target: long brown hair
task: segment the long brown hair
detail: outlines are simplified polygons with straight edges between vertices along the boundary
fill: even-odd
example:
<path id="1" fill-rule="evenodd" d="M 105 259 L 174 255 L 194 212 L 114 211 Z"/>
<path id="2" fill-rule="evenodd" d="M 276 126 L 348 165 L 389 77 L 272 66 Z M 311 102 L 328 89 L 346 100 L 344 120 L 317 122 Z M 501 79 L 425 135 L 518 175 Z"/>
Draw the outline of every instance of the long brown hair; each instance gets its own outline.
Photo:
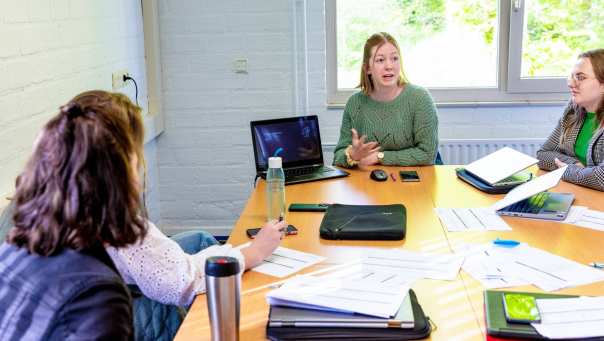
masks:
<path id="1" fill-rule="evenodd" d="M 586 115 L 586 109 L 578 105 L 571 100 L 567 110 L 566 115 L 570 115 L 569 123 L 564 125 L 560 143 L 564 143 L 569 136 L 571 131 L 579 125 Z M 600 84 L 604 84 L 604 49 L 594 49 L 582 53 L 578 55 L 577 59 L 585 58 L 590 60 L 595 76 Z M 604 95 L 603 95 L 595 112 L 598 123 L 598 127 L 604 126 Z"/>
<path id="2" fill-rule="evenodd" d="M 143 151 L 143 125 L 140 108 L 134 105 L 124 96 L 98 90 L 82 93 L 71 100 L 44 126 L 33 153 L 24 170 L 18 178 L 15 196 L 14 226 L 7 236 L 7 241 L 20 247 L 26 247 L 29 252 L 45 256 L 59 253 L 64 249 L 85 250 L 104 245 L 119 247 L 133 243 L 144 236 L 147 230 L 144 211 L 141 207 L 138 186 L 135 179 L 135 167 L 131 164 L 132 156 L 137 155 L 142 162 Z"/>
<path id="3" fill-rule="evenodd" d="M 402 86 L 408 83 L 408 80 L 404 72 L 402 62 L 402 57 L 398 43 L 391 35 L 385 32 L 380 32 L 374 34 L 368 38 L 364 46 L 363 59 L 361 70 L 359 87 L 365 95 L 369 95 L 375 88 L 372 80 L 371 75 L 367 74 L 366 70 L 372 61 L 371 58 L 372 49 L 377 46 L 376 51 L 384 44 L 389 43 L 395 47 L 399 55 L 400 65 L 400 71 L 397 82 L 398 86 Z"/>

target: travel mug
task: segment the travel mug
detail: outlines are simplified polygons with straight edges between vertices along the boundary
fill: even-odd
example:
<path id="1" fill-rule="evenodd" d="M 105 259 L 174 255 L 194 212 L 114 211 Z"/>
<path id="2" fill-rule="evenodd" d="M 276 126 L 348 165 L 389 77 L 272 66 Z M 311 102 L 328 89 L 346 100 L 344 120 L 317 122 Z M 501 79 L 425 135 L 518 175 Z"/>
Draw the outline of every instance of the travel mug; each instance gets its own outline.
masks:
<path id="1" fill-rule="evenodd" d="M 209 257 L 206 261 L 205 267 L 206 281 L 206 289 L 207 303 L 211 327 L 212 341 L 230 341 L 239 340 L 240 302 L 240 266 L 238 260 L 232 257 L 227 257 L 219 256 L 217 257 Z"/>

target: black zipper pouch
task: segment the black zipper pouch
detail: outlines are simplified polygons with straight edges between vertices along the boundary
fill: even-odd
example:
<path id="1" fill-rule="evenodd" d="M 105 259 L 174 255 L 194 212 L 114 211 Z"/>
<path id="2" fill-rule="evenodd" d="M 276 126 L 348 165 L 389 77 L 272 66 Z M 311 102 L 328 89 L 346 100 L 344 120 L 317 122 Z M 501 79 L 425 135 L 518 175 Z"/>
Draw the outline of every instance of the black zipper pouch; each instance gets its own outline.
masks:
<path id="1" fill-rule="evenodd" d="M 382 205 L 352 205 L 332 204 L 327 209 L 320 226 L 320 234 L 321 238 L 332 240 L 400 240 L 405 238 L 406 230 L 406 208 L 402 204 Z"/>

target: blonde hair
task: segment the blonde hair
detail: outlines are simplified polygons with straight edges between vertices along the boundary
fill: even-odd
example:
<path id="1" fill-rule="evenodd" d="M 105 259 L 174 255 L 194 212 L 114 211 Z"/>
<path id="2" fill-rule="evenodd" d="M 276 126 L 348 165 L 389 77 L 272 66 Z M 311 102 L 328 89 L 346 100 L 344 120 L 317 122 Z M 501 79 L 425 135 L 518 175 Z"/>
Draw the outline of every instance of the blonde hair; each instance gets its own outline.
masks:
<path id="1" fill-rule="evenodd" d="M 372 35 L 368 38 L 364 46 L 363 59 L 360 78 L 360 83 L 358 86 L 366 96 L 367 95 L 374 91 L 374 85 L 370 75 L 366 72 L 372 57 L 372 49 L 377 46 L 376 51 L 382 46 L 387 43 L 392 44 L 398 52 L 401 63 L 400 72 L 399 72 L 397 85 L 402 86 L 408 83 L 408 80 L 404 72 L 402 65 L 402 57 L 399 46 L 394 37 L 385 32 L 380 32 Z"/>
<path id="2" fill-rule="evenodd" d="M 604 84 L 604 49 L 594 49 L 582 53 L 578 55 L 577 59 L 585 58 L 590 60 L 595 76 L 600 84 Z M 562 132 L 560 139 L 560 144 L 564 143 L 569 136 L 570 132 L 581 122 L 586 114 L 586 109 L 578 105 L 571 100 L 567 114 L 572 115 L 570 118 L 569 123 L 564 126 Z M 604 126 L 604 93 L 595 112 L 598 123 L 598 127 Z"/>

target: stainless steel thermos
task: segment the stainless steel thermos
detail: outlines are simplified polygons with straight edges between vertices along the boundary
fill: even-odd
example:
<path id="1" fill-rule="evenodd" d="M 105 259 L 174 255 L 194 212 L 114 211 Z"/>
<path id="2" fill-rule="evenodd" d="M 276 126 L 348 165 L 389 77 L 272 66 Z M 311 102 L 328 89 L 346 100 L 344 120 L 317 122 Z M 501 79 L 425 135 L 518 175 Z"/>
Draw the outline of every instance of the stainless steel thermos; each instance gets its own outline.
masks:
<path id="1" fill-rule="evenodd" d="M 240 300 L 240 278 L 239 274 L 241 270 L 238 260 L 232 257 L 227 257 L 220 256 L 216 257 L 209 257 L 206 261 L 205 267 L 206 283 L 206 293 L 211 329 L 212 341 L 232 341 L 239 340 Z"/>

